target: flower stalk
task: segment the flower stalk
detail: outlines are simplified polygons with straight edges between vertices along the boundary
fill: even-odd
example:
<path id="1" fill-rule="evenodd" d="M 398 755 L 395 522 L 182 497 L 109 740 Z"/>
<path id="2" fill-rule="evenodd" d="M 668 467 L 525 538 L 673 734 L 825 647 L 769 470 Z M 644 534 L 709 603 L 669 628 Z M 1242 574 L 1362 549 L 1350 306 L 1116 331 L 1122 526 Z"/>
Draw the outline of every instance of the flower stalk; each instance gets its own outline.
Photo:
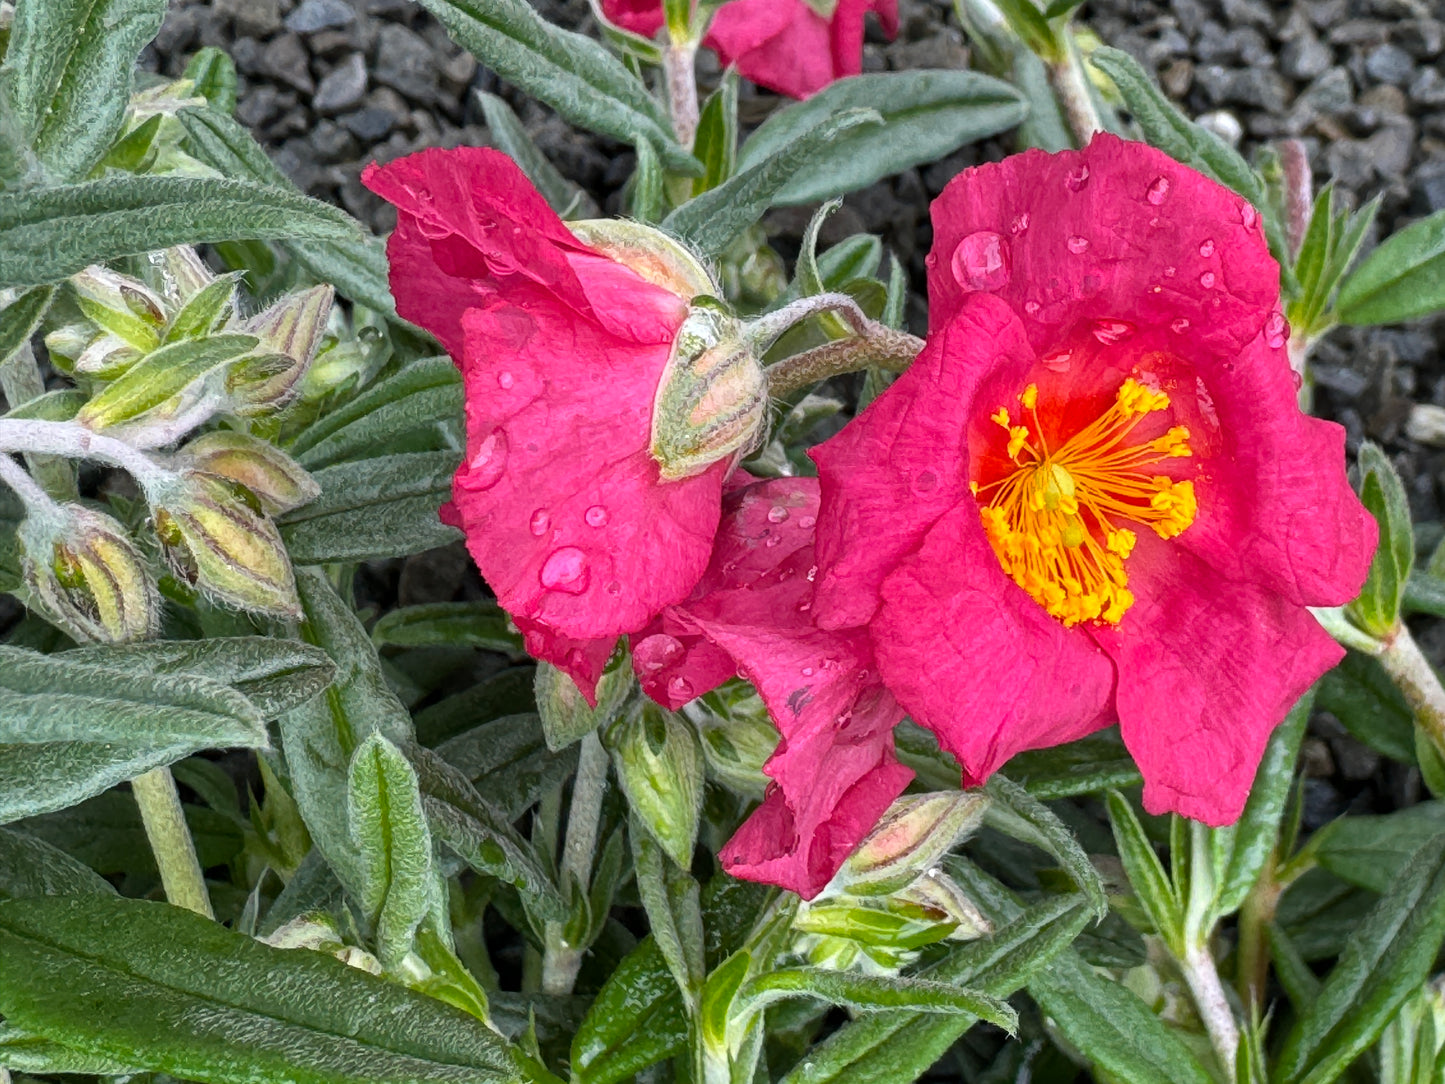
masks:
<path id="1" fill-rule="evenodd" d="M 1445 753 L 1445 690 L 1438 675 L 1424 655 L 1406 625 L 1402 621 L 1376 657 L 1400 690 L 1411 710 L 1415 720 L 1438 749 Z"/>
<path id="2" fill-rule="evenodd" d="M 559 873 L 563 883 L 570 872 L 584 892 L 590 879 L 592 856 L 596 849 L 602 802 L 605 797 L 609 758 L 596 732 L 592 731 L 582 737 Z M 541 983 L 543 992 L 554 995 L 571 994 L 587 947 L 569 943 L 565 936 L 565 922 L 551 921 L 546 924 Z"/>
<path id="3" fill-rule="evenodd" d="M 875 366 L 897 372 L 903 371 L 924 346 L 923 340 L 869 318 L 850 296 L 840 293 L 824 293 L 799 299 L 759 318 L 746 328 L 755 352 L 759 357 L 793 326 L 813 316 L 832 314 L 840 316 L 851 331 L 850 337 L 833 341 L 776 362 L 766 370 L 769 394 L 774 397 L 783 396 L 826 378 Z"/>
<path id="4" fill-rule="evenodd" d="M 95 460 L 121 469 L 132 475 L 139 486 L 146 491 L 170 480 L 173 473 L 125 441 L 94 432 L 76 423 L 20 419 L 0 419 L 0 452 L 49 454 L 63 457 Z"/>
<path id="5" fill-rule="evenodd" d="M 1071 131 L 1080 147 L 1086 146 L 1096 133 L 1104 131 L 1090 88 L 1083 60 L 1074 44 L 1069 40 L 1058 58 L 1046 61 L 1046 67 L 1051 85 L 1057 97 Z"/>
<path id="6" fill-rule="evenodd" d="M 214 914 L 191 836 L 186 823 L 174 780 L 169 768 L 159 767 L 131 780 L 132 789 L 161 877 L 167 900 L 174 905 L 188 909 L 207 918 L 214 919 Z"/>
<path id="7" fill-rule="evenodd" d="M 671 43 L 663 49 L 663 62 L 666 78 L 668 99 L 674 133 L 682 147 L 692 150 L 699 121 L 699 105 L 695 72 L 696 42 Z"/>

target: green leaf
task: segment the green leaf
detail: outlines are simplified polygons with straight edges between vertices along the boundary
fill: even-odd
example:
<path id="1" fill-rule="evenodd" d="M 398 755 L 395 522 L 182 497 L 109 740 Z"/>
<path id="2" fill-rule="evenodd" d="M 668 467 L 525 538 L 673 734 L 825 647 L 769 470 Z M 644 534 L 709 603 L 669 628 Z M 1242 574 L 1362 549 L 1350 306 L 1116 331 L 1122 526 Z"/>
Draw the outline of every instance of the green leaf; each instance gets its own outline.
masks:
<path id="1" fill-rule="evenodd" d="M 596 209 L 589 196 L 577 185 L 565 178 L 535 144 L 509 105 L 501 97 L 479 90 L 475 95 L 482 109 L 495 146 L 513 159 L 557 214 L 563 219 L 586 217 L 585 211 Z"/>
<path id="2" fill-rule="evenodd" d="M 184 77 L 193 81 L 195 93 L 206 98 L 211 108 L 223 114 L 230 114 L 234 111 L 237 100 L 237 74 L 234 62 L 224 50 L 214 46 L 206 46 L 194 54 L 188 62 L 183 73 Z"/>
<path id="3" fill-rule="evenodd" d="M 662 224 L 665 228 L 707 256 L 717 256 L 742 232 L 774 205 L 787 184 L 844 133 L 864 125 L 880 125 L 882 117 L 873 109 L 863 108 L 815 115 L 809 123 L 799 126 L 769 154 L 761 154 L 727 181 L 675 209 Z"/>
<path id="4" fill-rule="evenodd" d="M 508 615 L 493 601 L 438 603 L 401 607 L 388 611 L 372 628 L 371 637 L 378 647 L 469 647 L 519 656 L 524 653 L 521 636 L 511 627 Z"/>
<path id="5" fill-rule="evenodd" d="M 806 996 L 861 1012 L 904 1009 L 927 1013 L 967 1015 L 991 1023 L 1013 1035 L 1017 1030 L 1017 1014 L 1004 1000 L 950 984 L 903 977 L 861 975 L 809 967 L 777 969 L 749 981 L 740 991 L 739 999 L 753 1010 L 787 998 Z"/>
<path id="6" fill-rule="evenodd" d="M 360 906 L 375 931 L 378 958 L 389 969 L 397 969 L 411 950 L 419 924 L 438 907 L 436 875 L 432 868 L 432 846 L 415 772 L 397 747 L 375 731 L 356 750 L 349 769 L 347 797 L 351 836 L 361 858 Z"/>
<path id="7" fill-rule="evenodd" d="M 547 748 L 539 716 L 529 713 L 508 715 L 483 723 L 453 737 L 437 747 L 438 755 L 487 792 L 491 802 L 508 818 L 514 820 L 538 801 L 549 790 L 562 784 L 573 774 L 577 765 L 577 748 L 571 748 L 555 754 Z"/>
<path id="8" fill-rule="evenodd" d="M 1097 917 L 1102 919 L 1108 909 L 1107 898 L 1102 880 L 1069 828 L 1049 809 L 1019 786 L 997 772 L 984 787 L 992 801 L 986 815 L 987 819 L 1002 831 L 1040 847 L 1053 855 L 1094 906 Z"/>
<path id="9" fill-rule="evenodd" d="M 1048 18 L 1032 0 L 998 0 L 997 7 L 1009 26 L 1031 51 L 1046 61 L 1058 58 L 1067 47 L 1060 35 L 1048 22 Z"/>
<path id="10" fill-rule="evenodd" d="M 1183 930 L 1183 905 L 1162 863 L 1145 834 L 1132 807 L 1126 799 L 1115 790 L 1107 795 L 1108 812 L 1120 858 L 1131 886 L 1142 907 L 1171 950 L 1182 952 Z M 1182 855 L 1175 858 L 1182 862 Z"/>
<path id="11" fill-rule="evenodd" d="M 136 1068 L 107 1058 L 83 1054 L 51 1041 L 39 1038 L 7 1024 L 0 1022 L 0 1065 L 14 1073 L 53 1074 L 132 1075 Z"/>
<path id="12" fill-rule="evenodd" d="M 362 900 L 370 863 L 356 844 L 349 813 L 350 766 L 358 748 L 374 733 L 403 748 L 413 737 L 410 716 L 384 682 L 376 650 L 360 621 L 317 569 L 296 569 L 297 589 L 305 615 L 299 632 L 305 641 L 323 650 L 336 665 L 336 679 L 325 693 L 280 716 L 279 729 L 293 796 L 314 842 L 353 899 Z"/>
<path id="13" fill-rule="evenodd" d="M 72 856 L 34 836 L 15 830 L 0 828 L 0 899 L 40 896 L 115 895 L 115 889 L 99 875 Z"/>
<path id="14" fill-rule="evenodd" d="M 1343 323 L 1358 325 L 1395 323 L 1426 315 L 1445 307 L 1445 211 L 1439 211 L 1397 232 L 1380 244 L 1341 287 L 1334 309 Z"/>
<path id="15" fill-rule="evenodd" d="M 1400 604 L 1414 561 L 1414 543 L 1412 523 L 1404 486 L 1390 460 L 1380 448 L 1371 442 L 1363 442 L 1358 455 L 1361 478 L 1360 499 L 1379 525 L 1379 543 L 1365 584 L 1359 596 L 1348 608 L 1364 630 L 1378 637 L 1389 636 L 1398 621 Z"/>
<path id="16" fill-rule="evenodd" d="M 632 668 L 630 655 L 624 647 L 615 651 L 597 684 L 595 706 L 589 705 L 572 678 L 562 671 L 544 662 L 538 664 L 534 690 L 537 707 L 548 747 L 554 751 L 560 751 L 594 730 L 610 726 L 637 685 Z"/>
<path id="17" fill-rule="evenodd" d="M 787 180 L 772 201 L 776 206 L 808 203 L 851 192 L 916 165 L 938 161 L 962 146 L 1013 128 L 1027 116 L 1027 107 L 1020 93 L 1003 81 L 972 71 L 922 70 L 853 76 L 837 80 L 807 100 L 776 111 L 746 142 L 739 153 L 738 170 L 745 171 L 780 153 L 821 122 L 857 108 L 876 110 L 883 123 L 857 128 L 817 149 L 803 166 Z"/>
<path id="18" fill-rule="evenodd" d="M 330 684 L 337 671 L 327 653 L 306 643 L 275 637 L 252 636 L 248 637 L 222 637 L 193 641 L 155 641 L 82 647 L 53 657 L 58 659 L 112 667 L 134 673 L 195 675 L 229 685 L 248 699 L 263 718 L 271 719 L 307 701 Z"/>
<path id="19" fill-rule="evenodd" d="M 47 312 L 55 293 L 55 286 L 40 286 L 25 292 L 0 310 L 0 367 L 9 364 L 12 357 L 24 346 L 29 343 Z M 12 408 L 21 404 L 7 404 Z"/>
<path id="20" fill-rule="evenodd" d="M 389 292 L 388 271 L 383 242 L 365 233 L 360 224 L 348 218 L 349 234 L 323 239 L 316 236 L 270 235 L 263 239 L 273 240 L 314 275 L 317 281 L 333 284 L 339 293 L 380 313 L 395 317 L 395 304 Z M 183 145 L 185 151 L 229 178 L 253 182 L 301 199 L 301 194 L 287 176 L 268 157 L 246 129 L 226 113 L 210 108 L 182 110 L 176 117 L 186 133 Z"/>
<path id="21" fill-rule="evenodd" d="M 20 648 L 0 646 L 0 824 L 73 804 L 129 778 L 206 748 L 263 747 L 268 743 L 263 719 L 250 700 L 222 683 L 191 675 L 152 675 L 119 668 L 67 661 L 64 656 L 46 656 Z"/>
<path id="22" fill-rule="evenodd" d="M 470 1084 L 534 1081 L 549 1078 L 480 1021 L 442 1002 L 348 966 L 320 952 L 274 949 L 191 913 L 162 903 L 90 897 L 0 902 L 0 1013 L 24 1030 L 83 1052 L 209 1084 L 251 1084 L 262 1079 L 312 1084 L 412 1084 L 424 1081 Z"/>
<path id="23" fill-rule="evenodd" d="M 1106 735 L 1096 735 L 1051 748 L 1021 753 L 1010 759 L 1005 766 L 1006 774 L 1037 800 L 1047 801 L 1138 785 L 1142 778 L 1134 761 L 1114 731 Z"/>
<path id="24" fill-rule="evenodd" d="M 715 91 L 707 99 L 701 108 L 694 144 L 694 153 L 703 163 L 704 173 L 693 181 L 692 195 L 696 196 L 717 186 L 732 176 L 736 167 L 739 126 L 737 112 L 739 78 L 735 69 L 729 66 Z"/>
<path id="25" fill-rule="evenodd" d="M 116 174 L 97 180 L 40 189 L 0 192 L 0 288 L 39 285 L 59 281 L 91 264 L 177 245 L 244 239 L 350 240 L 356 236 L 355 223 L 341 211 L 308 197 L 244 181 L 172 176 Z"/>
<path id="26" fill-rule="evenodd" d="M 131 367 L 92 398 L 76 417 L 76 421 L 91 428 L 100 429 L 135 419 L 254 350 L 260 343 L 253 335 L 223 334 L 204 339 L 175 342 L 155 350 Z"/>
<path id="27" fill-rule="evenodd" d="M 459 460 L 456 452 L 412 452 L 342 463 L 313 471 L 313 479 L 322 489 L 320 497 L 280 518 L 278 525 L 293 561 L 298 565 L 381 559 L 408 555 L 451 543 L 463 536 L 457 529 L 440 522 L 436 512 L 451 496 L 451 480 Z"/>
<path id="28" fill-rule="evenodd" d="M 232 273 L 218 277 L 193 295 L 171 319 L 166 329 L 164 342 L 171 343 L 181 340 L 201 338 L 212 333 L 233 310 L 233 301 L 239 273 Z"/>
<path id="29" fill-rule="evenodd" d="M 20 0 L 15 11 L 8 50 L 0 74 L 0 95 L 51 180 L 68 181 L 82 178 L 104 155 L 121 126 L 130 94 L 137 55 L 159 30 L 166 11 L 166 0 Z"/>
<path id="30" fill-rule="evenodd" d="M 1427 978 L 1445 935 L 1445 832 L 1427 841 L 1407 862 L 1391 889 L 1367 914 L 1326 979 L 1310 1009 L 1295 1021 L 1279 1056 L 1272 1079 L 1276 1084 L 1324 1084 L 1337 1079 L 1362 1052 L 1371 1045 L 1400 1007 Z"/>
<path id="31" fill-rule="evenodd" d="M 636 153 L 637 164 L 628 184 L 626 203 L 629 216 L 643 223 L 654 224 L 661 220 L 664 207 L 666 173 L 656 152 L 648 142 L 644 141 L 637 146 Z"/>
<path id="32" fill-rule="evenodd" d="M 288 449 L 302 466 L 311 470 L 391 453 L 442 450 L 461 447 L 463 394 L 459 374 L 449 357 L 428 357 L 407 364 L 400 372 L 374 385 L 343 406 L 330 412 L 298 434 Z"/>
<path id="33" fill-rule="evenodd" d="M 782 1084 L 891 1084 L 920 1077 L 974 1021 L 969 1017 L 938 1016 L 911 1011 L 880 1012 L 848 1023 L 808 1051 L 807 1056 L 783 1078 Z M 1024 910 L 1015 908 L 1015 914 L 983 939 L 953 948 L 941 961 L 918 972 L 917 979 L 972 987 L 994 998 L 1008 997 L 1073 941 L 1092 916 L 1081 895 L 1052 897 Z"/>
<path id="34" fill-rule="evenodd" d="M 1413 713 L 1397 687 L 1375 658 L 1350 651 L 1339 665 L 1324 675 L 1318 685 L 1316 706 L 1333 714 L 1357 740 L 1384 755 L 1408 764 L 1415 760 Z"/>
<path id="35" fill-rule="evenodd" d="M 1338 818 L 1326 826 L 1311 840 L 1310 851 L 1320 866 L 1348 882 L 1388 896 L 1406 871 L 1406 863 L 1424 843 L 1445 831 L 1445 802 L 1430 801 L 1386 815 L 1356 815 Z"/>
<path id="36" fill-rule="evenodd" d="M 702 920 L 698 885 L 688 872 L 665 860 L 663 853 L 647 829 L 634 821 L 630 834 L 638 892 L 647 914 L 652 935 L 685 1002 L 690 1006 L 698 1005 L 705 978 Z"/>
<path id="37" fill-rule="evenodd" d="M 454 736 L 464 733 L 479 723 L 505 716 L 529 713 L 535 710 L 534 696 L 535 672 L 531 666 L 519 666 L 503 670 L 465 690 L 417 712 L 414 719 L 419 743 L 434 748 Z"/>
<path id="38" fill-rule="evenodd" d="M 642 1069 L 671 1055 L 686 1043 L 688 1032 L 687 1016 L 678 989 L 654 937 L 649 935 L 618 965 L 597 996 L 573 1039 L 570 1062 L 578 1084 L 617 1084 L 631 1080 Z"/>
<path id="39" fill-rule="evenodd" d="M 690 868 L 697 836 L 702 801 L 703 759 L 701 747 L 693 728 L 676 715 L 647 700 L 635 702 L 606 736 L 621 787 L 633 812 L 679 868 Z"/>
<path id="40" fill-rule="evenodd" d="M 665 114 L 640 80 L 597 41 L 547 22 L 524 0 L 419 0 L 447 29 L 454 40 L 500 77 L 555 110 L 566 122 L 633 144 L 645 140 L 653 143 L 669 169 L 691 175 L 698 170 L 698 162 L 677 143 Z"/>

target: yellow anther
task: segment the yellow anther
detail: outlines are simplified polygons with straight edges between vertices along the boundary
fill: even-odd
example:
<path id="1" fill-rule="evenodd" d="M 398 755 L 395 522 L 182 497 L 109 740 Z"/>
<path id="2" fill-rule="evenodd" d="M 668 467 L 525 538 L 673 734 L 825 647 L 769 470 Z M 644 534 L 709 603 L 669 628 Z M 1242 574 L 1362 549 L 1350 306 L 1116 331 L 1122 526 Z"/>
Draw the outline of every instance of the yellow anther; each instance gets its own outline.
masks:
<path id="1" fill-rule="evenodd" d="M 989 418 L 994 422 L 1003 428 L 1008 429 L 1010 424 L 1010 416 L 1007 408 L 1002 406 Z"/>
<path id="2" fill-rule="evenodd" d="M 1019 453 L 1028 441 L 1029 431 L 1026 426 L 1014 426 L 1009 429 L 1009 438 L 1007 446 L 1007 453 L 1011 459 L 1016 459 Z M 1006 412 L 1001 409 L 1000 413 L 1004 413 L 1006 418 Z"/>
<path id="3" fill-rule="evenodd" d="M 1020 403 L 1028 410 L 1034 410 L 1037 401 L 1038 391 L 1036 384 L 1028 384 L 1019 397 Z"/>
<path id="4" fill-rule="evenodd" d="M 1137 540 L 1136 532 L 1126 528 L 1121 528 L 1110 533 L 1107 538 L 1107 547 L 1109 551 L 1118 554 L 1121 558 L 1126 559 L 1130 556 Z"/>

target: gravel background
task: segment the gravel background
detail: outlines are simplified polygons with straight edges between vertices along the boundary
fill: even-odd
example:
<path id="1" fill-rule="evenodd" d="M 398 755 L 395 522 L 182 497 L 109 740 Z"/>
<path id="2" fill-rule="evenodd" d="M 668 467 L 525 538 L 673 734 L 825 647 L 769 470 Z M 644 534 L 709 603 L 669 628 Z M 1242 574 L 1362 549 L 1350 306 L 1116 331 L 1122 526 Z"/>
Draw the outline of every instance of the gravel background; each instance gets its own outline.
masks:
<path id="1" fill-rule="evenodd" d="M 1249 152 L 1259 141 L 1288 136 L 1305 140 L 1319 185 L 1332 178 L 1353 205 L 1384 194 L 1376 232 L 1382 237 L 1445 205 L 1445 3 L 1419 0 L 1327 0 L 1270 4 L 1259 0 L 1090 0 L 1081 15 L 1104 41 L 1133 53 L 1187 111 Z M 229 50 L 242 77 L 237 115 L 299 186 L 386 232 L 393 222 L 390 210 L 358 184 L 364 162 L 386 161 L 426 146 L 488 143 L 488 132 L 471 90 L 501 93 L 560 171 L 590 191 L 606 212 L 616 212 L 634 157 L 625 146 L 573 130 L 543 107 L 511 89 L 450 42 L 437 22 L 408 0 L 175 0 L 145 64 L 176 76 L 195 49 L 212 44 Z M 1403 328 L 1335 330 L 1313 353 L 1318 412 L 1345 425 L 1352 450 L 1365 437 L 1385 444 L 1409 487 L 1417 521 L 1440 521 L 1445 430 L 1434 444 L 1415 441 L 1405 430 L 1416 403 L 1445 407 L 1445 317 Z M 1006 140 L 985 142 L 852 195 L 824 229 L 825 243 L 859 231 L 878 233 L 909 267 L 918 296 L 910 314 L 922 326 L 923 257 L 931 242 L 927 204 L 959 169 L 1009 153 Z M 1385 811 L 1420 798 L 1418 771 L 1390 763 L 1350 739 L 1334 719 L 1320 714 L 1305 747 L 1307 827 L 1344 812 Z M 871 30 L 863 62 L 866 71 L 965 66 L 970 53 L 947 3 L 901 0 L 902 30 L 891 44 Z M 375 570 L 402 604 L 449 599 L 480 588 L 459 545 Z M 546 17 L 583 30 L 592 23 L 586 0 L 536 0 Z M 774 212 L 767 225 L 783 251 L 802 234 L 807 208 Z M 743 122 L 757 124 L 780 102 L 743 84 Z M 1418 631 L 1437 664 L 1445 654 L 1445 622 L 1425 621 Z M 716 77 L 715 62 L 703 53 L 704 80 Z"/>

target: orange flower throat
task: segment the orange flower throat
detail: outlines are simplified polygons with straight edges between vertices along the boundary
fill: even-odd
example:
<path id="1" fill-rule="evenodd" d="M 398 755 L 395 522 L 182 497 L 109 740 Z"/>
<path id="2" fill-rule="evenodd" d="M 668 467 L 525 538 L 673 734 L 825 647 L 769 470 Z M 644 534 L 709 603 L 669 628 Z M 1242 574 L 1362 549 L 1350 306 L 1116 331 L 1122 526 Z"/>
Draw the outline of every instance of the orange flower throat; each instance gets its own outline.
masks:
<path id="1" fill-rule="evenodd" d="M 1146 415 L 1169 408 L 1169 396 L 1129 378 L 1121 385 L 1109 410 L 1052 451 L 1043 436 L 1036 411 L 1038 388 L 1030 383 L 1018 397 L 1029 424 L 1013 424 L 1008 407 L 1000 406 L 990 419 L 1008 432 L 1007 453 L 1017 469 L 984 487 L 972 482 L 986 535 L 1005 572 L 1048 612 L 1068 626 L 1091 620 L 1116 625 L 1134 601 L 1124 567 L 1138 536 L 1125 522 L 1147 525 L 1163 538 L 1173 538 L 1192 525 L 1197 509 L 1193 483 L 1147 473 L 1147 468 L 1166 459 L 1191 456 L 1188 428 L 1178 425 L 1156 439 L 1130 444 L 1127 439 Z"/>

